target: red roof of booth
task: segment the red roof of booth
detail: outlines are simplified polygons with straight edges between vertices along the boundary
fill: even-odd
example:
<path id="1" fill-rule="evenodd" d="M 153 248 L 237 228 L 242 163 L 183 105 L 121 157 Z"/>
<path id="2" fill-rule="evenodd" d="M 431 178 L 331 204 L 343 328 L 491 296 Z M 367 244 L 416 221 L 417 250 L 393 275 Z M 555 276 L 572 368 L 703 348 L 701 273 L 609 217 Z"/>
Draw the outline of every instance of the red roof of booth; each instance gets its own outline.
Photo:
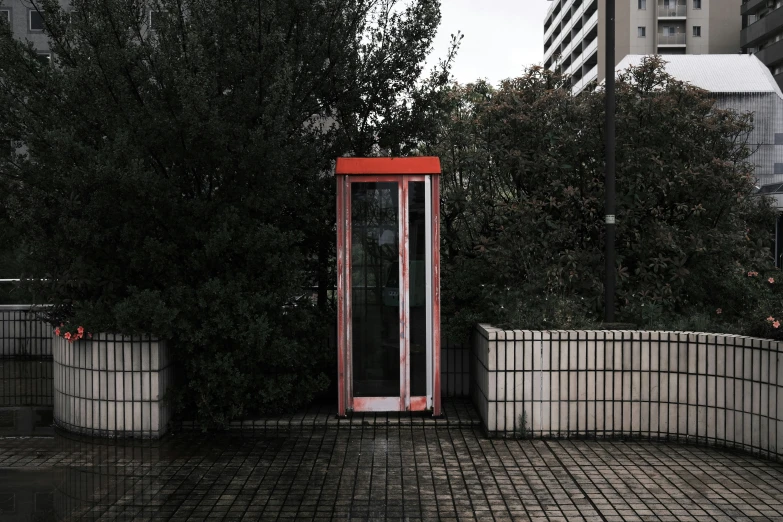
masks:
<path id="1" fill-rule="evenodd" d="M 387 158 L 337 158 L 336 171 L 336 175 L 391 174 L 441 174 L 440 161 L 438 157 L 427 157 L 393 158 L 385 157 Z"/>

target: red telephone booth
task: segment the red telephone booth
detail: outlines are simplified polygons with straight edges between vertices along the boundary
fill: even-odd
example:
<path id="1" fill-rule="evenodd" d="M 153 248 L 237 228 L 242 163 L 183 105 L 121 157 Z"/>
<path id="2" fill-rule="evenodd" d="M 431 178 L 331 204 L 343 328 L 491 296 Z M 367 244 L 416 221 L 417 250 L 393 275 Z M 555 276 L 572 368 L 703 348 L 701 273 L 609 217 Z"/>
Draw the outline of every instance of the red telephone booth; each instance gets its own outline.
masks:
<path id="1" fill-rule="evenodd" d="M 349 411 L 432 411 L 436 417 L 441 413 L 440 392 L 439 197 L 440 161 L 435 157 L 412 158 L 338 158 L 336 168 L 337 189 L 338 279 L 338 347 L 339 413 L 342 417 Z"/>

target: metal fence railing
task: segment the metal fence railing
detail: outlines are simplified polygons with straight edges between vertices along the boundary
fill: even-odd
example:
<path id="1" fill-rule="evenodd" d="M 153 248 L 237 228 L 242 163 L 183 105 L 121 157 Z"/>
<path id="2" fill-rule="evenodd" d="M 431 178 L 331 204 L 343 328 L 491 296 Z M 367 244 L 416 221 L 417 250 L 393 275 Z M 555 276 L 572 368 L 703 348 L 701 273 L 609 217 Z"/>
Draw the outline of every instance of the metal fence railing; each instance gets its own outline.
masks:
<path id="1" fill-rule="evenodd" d="M 686 43 L 686 36 L 684 33 L 668 34 L 658 33 L 658 45 L 681 45 Z"/>
<path id="2" fill-rule="evenodd" d="M 52 358 L 52 328 L 40 319 L 39 313 L 42 308 L 31 305 L 0 305 L 0 358 L 17 357 Z"/>
<path id="3" fill-rule="evenodd" d="M 683 17 L 687 15 L 687 9 L 686 5 L 682 5 L 672 6 L 667 5 L 658 7 L 658 17 Z"/>
<path id="4" fill-rule="evenodd" d="M 446 398 L 453 397 L 467 397 L 470 393 L 470 354 L 471 348 L 469 344 L 452 344 L 448 342 L 442 343 L 441 360 L 441 390 L 442 396 Z"/>
<path id="5" fill-rule="evenodd" d="M 160 401 L 166 388 L 175 380 L 176 370 L 166 371 L 165 377 L 161 373 L 168 363 L 162 365 L 157 355 L 157 348 L 141 350 L 138 360 L 131 354 L 135 352 L 130 344 L 94 343 L 98 351 L 84 345 L 70 355 L 62 353 L 57 366 L 53 364 L 53 343 L 61 338 L 53 338 L 52 327 L 41 320 L 37 309 L 30 305 L 0 305 L 0 408 L 36 407 L 54 408 L 56 395 L 73 418 L 90 419 L 89 425 L 102 432 L 110 425 L 119 426 L 119 409 L 115 408 L 110 412 L 106 401 L 117 401 L 117 397 L 134 398 L 140 391 L 141 409 L 138 413 L 123 399 L 122 417 L 123 425 L 135 426 L 137 420 L 159 418 L 165 423 L 165 416 L 152 415 L 154 407 L 162 408 L 165 404 Z M 470 345 L 450 343 L 444 340 L 441 358 L 441 393 L 444 398 L 469 396 L 470 391 Z M 336 353 L 336 331 L 331 330 L 324 342 L 324 349 Z M 0 432 L 12 420 L 4 419 L 12 413 L 0 414 Z M 319 399 L 330 401 L 330 392 Z M 152 352 L 157 362 L 148 362 Z M 65 344 L 65 349 L 70 354 L 71 345 Z M 147 429 L 154 432 L 152 421 Z M 71 360 L 78 354 L 79 360 Z M 85 421 L 73 421 L 75 425 Z"/>
<path id="6" fill-rule="evenodd" d="M 40 320 L 35 310 L 29 305 L 0 305 L 0 435 L 27 435 L 50 434 L 53 420 L 53 401 L 54 389 L 51 328 Z"/>

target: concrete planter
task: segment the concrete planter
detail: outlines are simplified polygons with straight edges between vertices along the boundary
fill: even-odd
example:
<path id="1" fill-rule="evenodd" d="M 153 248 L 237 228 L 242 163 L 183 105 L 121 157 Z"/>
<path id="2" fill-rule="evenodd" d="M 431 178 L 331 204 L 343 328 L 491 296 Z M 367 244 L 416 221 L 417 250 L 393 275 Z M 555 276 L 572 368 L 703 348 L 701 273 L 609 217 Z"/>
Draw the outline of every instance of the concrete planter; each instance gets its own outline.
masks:
<path id="1" fill-rule="evenodd" d="M 147 337 L 95 334 L 92 339 L 84 339 L 71 343 L 61 337 L 53 336 L 54 390 L 54 420 L 57 425 L 69 431 L 97 436 L 158 438 L 166 432 L 170 418 L 170 409 L 163 400 L 165 393 L 172 382 L 173 371 L 166 342 Z"/>
<path id="2" fill-rule="evenodd" d="M 512 437 L 620 436 L 687 440 L 737 447 L 779 459 L 783 441 L 783 364 L 780 359 L 782 344 L 774 341 L 730 335 L 683 332 L 613 331 L 504 331 L 488 325 L 480 325 L 475 333 L 471 361 L 471 395 L 489 435 Z"/>

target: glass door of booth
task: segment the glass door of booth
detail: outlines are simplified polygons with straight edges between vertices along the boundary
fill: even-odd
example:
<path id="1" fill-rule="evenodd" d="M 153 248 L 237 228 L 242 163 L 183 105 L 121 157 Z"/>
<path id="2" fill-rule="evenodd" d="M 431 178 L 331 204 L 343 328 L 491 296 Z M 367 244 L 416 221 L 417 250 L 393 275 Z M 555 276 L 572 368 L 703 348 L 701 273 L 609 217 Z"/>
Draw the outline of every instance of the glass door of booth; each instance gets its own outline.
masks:
<path id="1" fill-rule="evenodd" d="M 338 207 L 342 208 L 338 226 L 338 270 L 343 278 L 338 283 L 339 296 L 341 341 L 345 348 L 341 355 L 341 406 L 354 411 L 412 411 L 433 409 L 435 396 L 435 355 L 433 317 L 434 290 L 437 286 L 433 277 L 433 176 L 425 175 L 344 176 L 338 183 Z"/>

